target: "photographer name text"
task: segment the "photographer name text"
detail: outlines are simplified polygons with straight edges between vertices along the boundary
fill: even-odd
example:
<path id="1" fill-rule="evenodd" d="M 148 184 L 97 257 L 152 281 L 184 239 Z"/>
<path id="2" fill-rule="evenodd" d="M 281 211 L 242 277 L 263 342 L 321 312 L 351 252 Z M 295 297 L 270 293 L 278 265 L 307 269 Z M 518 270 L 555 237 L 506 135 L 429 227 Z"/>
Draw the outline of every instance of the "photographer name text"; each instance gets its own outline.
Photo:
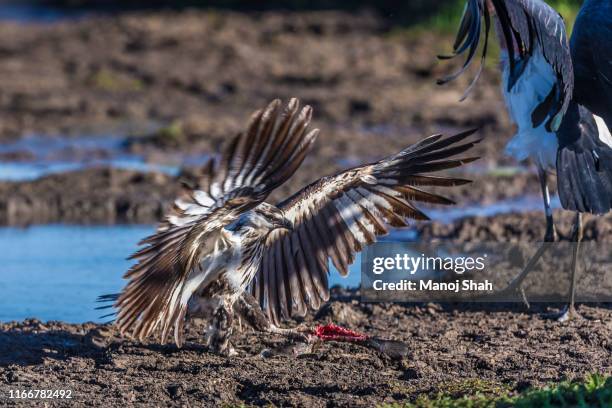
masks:
<path id="1" fill-rule="evenodd" d="M 386 282 L 382 280 L 374 280 L 372 286 L 375 291 L 428 291 L 451 292 L 457 293 L 461 291 L 493 291 L 493 284 L 488 280 L 486 280 L 479 282 L 472 280 L 458 280 L 451 282 L 439 282 L 432 280 L 421 280 L 417 281 L 407 280 L 401 280 L 397 282 Z"/>

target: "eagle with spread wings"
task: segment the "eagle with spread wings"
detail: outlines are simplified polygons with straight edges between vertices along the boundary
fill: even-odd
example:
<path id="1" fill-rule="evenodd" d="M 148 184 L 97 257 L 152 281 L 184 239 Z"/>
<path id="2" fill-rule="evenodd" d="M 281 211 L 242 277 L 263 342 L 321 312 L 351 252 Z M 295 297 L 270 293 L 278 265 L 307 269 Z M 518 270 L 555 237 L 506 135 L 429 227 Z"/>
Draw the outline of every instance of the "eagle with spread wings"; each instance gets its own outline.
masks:
<path id="1" fill-rule="evenodd" d="M 103 300 L 113 301 L 116 309 L 115 322 L 121 333 L 142 340 L 158 332 L 162 343 L 172 336 L 179 347 L 184 343 L 184 323 L 188 317 L 207 317 L 210 322 L 205 341 L 214 352 L 227 353 L 231 351 L 230 338 L 234 311 L 242 310 L 237 305 L 251 305 L 246 314 L 256 311 L 263 330 L 282 332 L 278 325 L 281 320 L 305 314 L 308 309 L 316 309 L 329 298 L 328 279 L 330 261 L 342 275 L 346 275 L 356 253 L 392 228 L 408 226 L 408 219 L 427 220 L 427 216 L 415 206 L 414 202 L 452 204 L 451 200 L 423 190 L 422 186 L 456 186 L 469 182 L 463 179 L 431 175 L 439 170 L 452 169 L 476 158 L 451 158 L 470 149 L 478 140 L 469 140 L 474 130 L 444 138 L 440 135 L 431 136 L 387 158 L 319 179 L 284 201 L 275 205 L 264 202 L 268 195 L 292 176 L 301 164 L 319 134 L 317 129 L 309 130 L 313 110 L 310 106 L 300 107 L 297 99 L 292 99 L 284 109 L 278 99 L 252 115 L 246 131 L 234 138 L 217 160 L 211 158 L 197 184 L 178 199 L 155 233 L 141 242 L 141 249 L 131 257 L 137 262 L 123 277 L 129 281 L 120 294 L 102 296 Z"/>

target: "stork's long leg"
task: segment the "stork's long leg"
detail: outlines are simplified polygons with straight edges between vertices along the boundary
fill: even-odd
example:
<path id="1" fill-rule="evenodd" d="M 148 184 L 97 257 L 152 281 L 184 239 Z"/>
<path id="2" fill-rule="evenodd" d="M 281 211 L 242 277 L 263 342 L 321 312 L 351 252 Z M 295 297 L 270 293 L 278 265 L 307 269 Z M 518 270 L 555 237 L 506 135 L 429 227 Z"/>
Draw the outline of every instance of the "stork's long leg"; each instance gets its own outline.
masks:
<path id="1" fill-rule="evenodd" d="M 571 277 L 570 290 L 569 303 L 558 318 L 559 321 L 566 321 L 579 316 L 575 308 L 575 295 L 576 277 L 577 261 L 581 242 L 583 238 L 583 234 L 582 213 L 576 213 L 576 217 L 574 225 L 572 242 L 574 243 L 571 268 Z"/>
<path id="2" fill-rule="evenodd" d="M 546 231 L 544 241 L 519 275 L 516 276 L 502 292 L 508 293 L 518 291 L 520 292 L 524 303 L 529 307 L 529 304 L 527 300 L 523 289 L 522 284 L 527 275 L 534 269 L 540 259 L 550 246 L 548 244 L 556 241 L 556 233 L 550 199 L 550 195 L 547 180 L 547 175 L 545 170 L 542 166 L 538 165 L 538 176 L 540 183 L 543 199 L 546 218 Z"/>

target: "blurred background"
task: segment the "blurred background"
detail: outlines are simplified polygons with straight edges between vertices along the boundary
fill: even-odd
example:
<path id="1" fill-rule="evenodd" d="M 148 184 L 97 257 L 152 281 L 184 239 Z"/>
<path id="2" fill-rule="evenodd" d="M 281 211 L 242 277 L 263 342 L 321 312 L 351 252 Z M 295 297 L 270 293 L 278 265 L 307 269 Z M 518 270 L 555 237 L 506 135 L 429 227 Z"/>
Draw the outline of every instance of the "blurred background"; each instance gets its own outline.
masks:
<path id="1" fill-rule="evenodd" d="M 455 70 L 462 61 L 438 62 L 436 55 L 449 53 L 464 1 L 321 1 L 117 1 L 39 0 L 0 3 L 0 321 L 19 320 L 29 317 L 77 322 L 99 319 L 94 303 L 96 296 L 121 289 L 121 277 L 130 264 L 125 258 L 135 251 L 139 240 L 149 234 L 179 190 L 180 183 L 197 177 L 198 168 L 228 139 L 243 128 L 250 114 L 275 98 L 287 99 L 295 96 L 314 107 L 314 125 L 323 131 L 314 149 L 298 173 L 270 199 L 277 200 L 321 176 L 390 154 L 434 132 L 452 133 L 479 126 L 485 139 L 476 150 L 484 158 L 460 171 L 477 183 L 444 192 L 459 203 L 451 208 L 426 208 L 434 222 L 418 224 L 387 239 L 443 239 L 493 241 L 540 240 L 544 229 L 538 185 L 532 166 L 503 157 L 503 147 L 513 132 L 500 97 L 495 49 L 491 52 L 484 75 L 468 101 L 458 103 L 471 78 L 467 74 L 451 85 L 438 87 L 435 80 Z M 610 217 L 586 220 L 586 239 L 612 240 Z M 551 1 L 571 26 L 581 1 Z M 358 261 L 347 281 L 332 273 L 331 282 L 345 285 L 359 284 Z M 569 235 L 571 214 L 557 214 L 561 237 Z"/>

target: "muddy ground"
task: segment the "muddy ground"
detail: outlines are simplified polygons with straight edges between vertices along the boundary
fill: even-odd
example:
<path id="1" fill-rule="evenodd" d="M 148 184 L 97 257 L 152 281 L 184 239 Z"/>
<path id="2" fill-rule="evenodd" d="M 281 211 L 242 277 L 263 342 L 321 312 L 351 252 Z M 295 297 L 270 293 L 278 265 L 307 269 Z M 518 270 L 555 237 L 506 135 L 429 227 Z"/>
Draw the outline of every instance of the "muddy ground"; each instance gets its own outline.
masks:
<path id="1" fill-rule="evenodd" d="M 130 128 L 181 120 L 191 131 L 186 139 L 168 141 L 193 148 L 195 143 L 213 144 L 241 127 L 246 115 L 277 97 L 284 99 L 295 96 L 314 106 L 318 125 L 327 129 L 344 128 L 349 135 L 355 128 L 376 126 L 389 130 L 404 125 L 404 140 L 418 137 L 418 132 L 429 125 L 464 126 L 486 123 L 496 123 L 501 104 L 491 75 L 487 75 L 470 103 L 459 106 L 457 102 L 469 78 L 462 79 L 451 87 L 437 88 L 433 82 L 450 68 L 437 63 L 436 54 L 447 50 L 448 43 L 437 36 L 420 31 L 412 33 L 372 14 L 352 14 L 340 12 L 250 13 L 196 10 L 180 12 L 137 12 L 73 20 L 47 25 L 27 25 L 5 22 L 0 25 L 0 74 L 0 120 L 3 139 L 15 138 L 29 132 L 80 134 L 98 129 L 108 131 L 111 124 Z M 354 143 L 335 153 L 352 153 L 351 149 L 364 149 L 361 143 Z M 328 132 L 327 141 L 339 138 Z"/>
<path id="2" fill-rule="evenodd" d="M 329 342 L 300 355 L 293 354 L 301 347 L 284 339 L 247 330 L 234 339 L 239 356 L 230 358 L 209 354 L 200 344 L 202 328 L 196 325 L 190 329 L 187 345 L 182 349 L 150 343 L 140 344 L 118 339 L 112 328 L 92 324 L 70 325 L 54 322 L 27 321 L 22 323 L 7 323 L 0 326 L 0 389 L 4 403 L 9 389 L 72 389 L 76 405 L 137 406 L 155 401 L 156 406 L 268 405 L 369 407 L 379 404 L 413 400 L 417 395 L 477 388 L 485 391 L 506 386 L 517 393 L 528 388 L 596 372 L 609 372 L 612 365 L 612 313 L 608 307 L 580 307 L 584 319 L 562 324 L 542 317 L 543 307 L 528 312 L 520 307 L 499 309 L 475 306 L 470 308 L 429 304 L 408 306 L 377 304 L 360 304 L 354 294 L 339 291 L 333 301 L 317 315 L 316 323 L 332 321 L 366 333 L 407 342 L 409 353 L 404 359 L 393 360 L 370 349 L 351 344 Z"/>
<path id="3" fill-rule="evenodd" d="M 450 39 L 398 26 L 372 13 L 320 12 L 282 12 L 244 13 L 188 10 L 181 12 L 136 12 L 79 19 L 44 25 L 28 25 L 0 22 L 0 138 L 7 143 L 29 135 L 74 136 L 109 134 L 126 138 L 124 151 L 154 162 L 175 153 L 210 154 L 243 127 L 250 113 L 274 99 L 296 96 L 315 107 L 314 125 L 323 131 L 316 146 L 296 176 L 271 199 L 281 198 L 317 178 L 357 164 L 383 158 L 430 134 L 440 132 L 448 134 L 479 126 L 484 140 L 472 153 L 484 158 L 472 167 L 471 177 L 482 177 L 489 167 L 513 163 L 501 154 L 506 139 L 512 132 L 499 95 L 495 69 L 488 69 L 469 101 L 458 103 L 469 77 L 462 78 L 451 86 L 439 87 L 434 82 L 458 64 L 439 64 L 435 55 L 448 50 Z M 179 179 L 98 169 L 54 176 L 28 183 L 0 182 L 0 223 L 22 225 L 35 222 L 106 222 L 111 221 L 154 222 L 179 188 Z M 464 189 L 473 201 L 493 201 L 529 189 L 537 195 L 537 185 L 527 181 L 533 177 L 524 174 L 500 183 L 494 177 L 484 178 L 476 189 Z M 31 154 L 26 150 L 5 155 L 2 160 L 27 160 Z M 77 149 L 61 153 L 79 159 L 84 155 Z M 449 192 L 461 201 L 462 192 Z M 195 169 L 184 168 L 187 178 Z"/>
<path id="4" fill-rule="evenodd" d="M 456 396 L 505 389 L 518 393 L 526 389 L 598 372 L 611 374 L 612 364 L 612 309 L 606 304 L 580 305 L 579 310 L 583 318 L 561 323 L 545 315 L 559 311 L 558 305 L 532 304 L 530 310 L 519 304 L 362 304 L 357 292 L 337 288 L 332 291 L 332 301 L 305 320 L 289 322 L 289 327 L 302 322 L 310 326 L 331 322 L 371 335 L 405 342 L 409 351 L 403 359 L 392 359 L 371 349 L 352 344 L 329 342 L 312 349 L 279 337 L 257 333 L 247 329 L 234 339 L 238 357 L 229 358 L 210 354 L 202 344 L 203 322 L 195 322 L 189 329 L 187 345 L 182 349 L 157 344 L 155 340 L 140 344 L 121 338 L 112 326 L 91 324 L 73 325 L 57 322 L 26 321 L 0 324 L 0 390 L 4 399 L 10 389 L 72 389 L 77 405 L 132 406 L 154 403 L 158 406 L 195 406 L 242 405 L 371 407 L 377 404 L 410 401 L 423 394 L 433 396 L 440 392 Z M 470 218 L 451 224 L 426 225 L 419 230 L 427 239 L 486 240 L 535 240 L 545 232 L 540 213 L 529 214 Z M 612 241 L 609 219 L 593 218 L 586 221 L 586 238 L 606 242 Z M 571 229 L 571 214 L 558 219 L 559 234 L 565 238 Z M 50 406 L 69 405 L 55 401 Z M 0 399 L 0 404 L 15 402 Z"/>

